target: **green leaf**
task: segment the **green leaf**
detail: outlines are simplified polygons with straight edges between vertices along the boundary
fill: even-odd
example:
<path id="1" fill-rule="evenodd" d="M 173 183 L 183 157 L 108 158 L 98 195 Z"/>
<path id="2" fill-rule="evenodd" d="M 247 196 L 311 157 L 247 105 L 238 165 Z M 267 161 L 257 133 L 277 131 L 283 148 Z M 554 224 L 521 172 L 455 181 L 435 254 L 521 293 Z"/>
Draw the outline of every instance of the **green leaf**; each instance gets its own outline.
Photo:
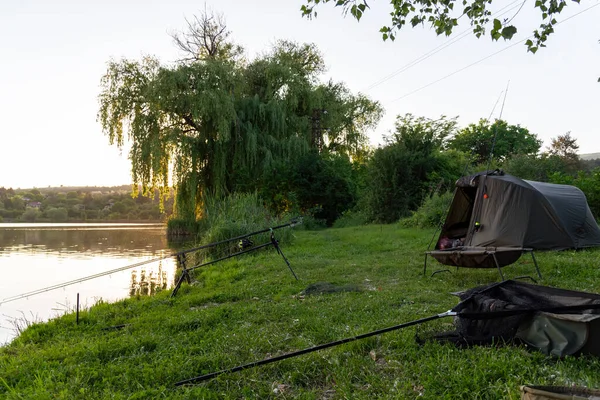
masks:
<path id="1" fill-rule="evenodd" d="M 512 38 L 517 31 L 517 28 L 513 26 L 508 26 L 503 28 L 501 34 L 504 39 L 508 40 L 512 39 Z"/>
<path id="2" fill-rule="evenodd" d="M 496 19 L 494 19 L 493 24 L 493 30 L 496 31 L 500 31 L 498 30 L 502 29 L 502 24 L 500 20 Z"/>

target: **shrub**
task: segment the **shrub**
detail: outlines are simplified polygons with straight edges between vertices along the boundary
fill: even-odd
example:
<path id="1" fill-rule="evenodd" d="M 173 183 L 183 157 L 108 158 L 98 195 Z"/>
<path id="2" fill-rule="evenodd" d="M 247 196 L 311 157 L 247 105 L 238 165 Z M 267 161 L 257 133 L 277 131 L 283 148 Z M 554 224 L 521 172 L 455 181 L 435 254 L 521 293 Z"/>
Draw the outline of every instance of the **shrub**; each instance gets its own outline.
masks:
<path id="1" fill-rule="evenodd" d="M 340 228 L 358 226 L 365 225 L 369 222 L 366 213 L 360 210 L 349 210 L 344 212 L 341 217 L 334 222 L 333 227 L 336 228 Z"/>
<path id="2" fill-rule="evenodd" d="M 34 222 L 40 217 L 41 213 L 38 209 L 34 208 L 27 208 L 26 210 L 21 217 L 22 220 L 29 222 Z"/>
<path id="3" fill-rule="evenodd" d="M 272 215 L 256 193 L 246 194 L 237 193 L 224 197 L 206 196 L 202 216 L 198 226 L 199 244 L 209 244 L 282 224 L 287 221 Z M 288 240 L 291 236 L 288 229 L 279 230 L 276 236 L 280 240 Z M 258 239 L 262 243 L 268 241 L 270 236 L 266 233 Z"/>
<path id="4" fill-rule="evenodd" d="M 572 176 L 560 173 L 556 173 L 550 176 L 550 182 L 561 184 L 573 185 L 582 190 L 586 197 L 588 204 L 593 215 L 597 220 L 600 219 L 600 168 L 597 168 L 588 173 L 581 171 L 575 176 Z"/>
<path id="5" fill-rule="evenodd" d="M 46 217 L 52 221 L 53 222 L 64 222 L 68 220 L 68 211 L 67 209 L 63 207 L 58 207 L 60 208 L 50 208 L 45 211 Z"/>
<path id="6" fill-rule="evenodd" d="M 422 149 L 411 147 L 401 141 L 392 141 L 375 151 L 367 169 L 368 177 L 366 186 L 361 197 L 360 205 L 367 215 L 369 220 L 381 223 L 391 223 L 408 216 L 421 205 L 427 194 L 445 187 L 451 186 L 464 169 L 466 158 L 463 152 L 451 151 L 431 151 L 424 144 Z"/>
<path id="7" fill-rule="evenodd" d="M 453 192 L 446 192 L 442 194 L 435 193 L 431 196 L 425 199 L 422 205 L 409 217 L 400 220 L 400 224 L 404 227 L 409 227 L 426 228 L 437 227 L 445 216 L 447 212 L 453 197 Z"/>
<path id="8" fill-rule="evenodd" d="M 313 217 L 317 220 L 324 220 L 329 227 L 345 211 L 354 206 L 357 196 L 356 172 L 347 156 L 339 155 L 321 155 L 313 152 L 302 156 L 294 163 L 280 163 L 265 175 L 262 185 L 261 194 L 275 213 L 294 212 Z"/>

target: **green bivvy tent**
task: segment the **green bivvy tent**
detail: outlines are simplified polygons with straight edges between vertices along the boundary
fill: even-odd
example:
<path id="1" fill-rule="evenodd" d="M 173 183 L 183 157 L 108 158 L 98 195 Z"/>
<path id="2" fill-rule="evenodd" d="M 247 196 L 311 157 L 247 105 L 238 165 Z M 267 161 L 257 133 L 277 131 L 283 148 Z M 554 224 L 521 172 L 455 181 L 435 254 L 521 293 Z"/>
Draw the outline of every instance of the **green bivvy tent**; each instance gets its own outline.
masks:
<path id="1" fill-rule="evenodd" d="M 515 262 L 524 251 L 577 249 L 596 246 L 600 246 L 600 230 L 592 214 L 582 191 L 574 186 L 544 183 L 524 180 L 507 174 L 500 170 L 494 170 L 460 178 L 456 183 L 455 194 L 434 251 L 427 252 L 441 263 L 447 265 L 476 268 L 498 268 Z"/>

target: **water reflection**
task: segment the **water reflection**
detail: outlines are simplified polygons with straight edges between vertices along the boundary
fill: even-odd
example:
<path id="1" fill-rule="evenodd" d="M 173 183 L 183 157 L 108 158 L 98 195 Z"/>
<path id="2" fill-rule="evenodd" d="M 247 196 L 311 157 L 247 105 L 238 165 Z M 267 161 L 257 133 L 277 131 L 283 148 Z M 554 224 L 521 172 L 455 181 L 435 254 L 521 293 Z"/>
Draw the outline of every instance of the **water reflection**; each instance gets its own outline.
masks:
<path id="1" fill-rule="evenodd" d="M 68 253 L 72 256 L 84 256 L 92 254 L 114 255 L 119 257 L 125 254 L 137 255 L 141 254 L 154 254 L 159 250 L 163 250 L 167 248 L 164 230 L 162 225 L 148 225 L 136 226 L 118 225 L 118 226 L 75 224 L 68 226 L 64 224 L 53 228 L 46 225 L 38 228 L 27 225 L 21 227 L 11 223 L 8 228 L 0 224 L 0 256 L 7 253 L 35 251 L 43 250 L 46 254 L 59 254 Z"/>
<path id="2" fill-rule="evenodd" d="M 43 321 L 74 309 L 77 295 L 81 294 L 80 303 L 83 308 L 91 306 L 98 301 L 113 301 L 131 296 L 154 294 L 158 291 L 170 288 L 173 284 L 177 267 L 174 259 L 166 256 L 178 249 L 169 247 L 163 225 L 141 225 L 105 224 L 99 225 L 77 224 L 51 224 L 42 226 L 13 224 L 0 224 L 0 273 L 3 278 L 0 282 L 0 346 L 17 335 L 11 321 L 26 315 L 30 321 Z M 3 300 L 26 293 L 94 275 L 102 275 L 100 277 L 70 285 L 36 295 L 9 302 Z M 164 257 L 168 257 L 157 261 L 128 268 L 133 265 Z"/>
<path id="3" fill-rule="evenodd" d="M 163 270 L 163 262 L 162 260 L 158 262 L 158 267 L 156 271 L 143 268 L 139 271 L 135 270 L 131 270 L 131 284 L 129 292 L 130 297 L 142 295 L 143 296 L 152 295 L 158 292 L 158 291 L 167 289 L 172 283 L 169 279 L 167 271 Z"/>

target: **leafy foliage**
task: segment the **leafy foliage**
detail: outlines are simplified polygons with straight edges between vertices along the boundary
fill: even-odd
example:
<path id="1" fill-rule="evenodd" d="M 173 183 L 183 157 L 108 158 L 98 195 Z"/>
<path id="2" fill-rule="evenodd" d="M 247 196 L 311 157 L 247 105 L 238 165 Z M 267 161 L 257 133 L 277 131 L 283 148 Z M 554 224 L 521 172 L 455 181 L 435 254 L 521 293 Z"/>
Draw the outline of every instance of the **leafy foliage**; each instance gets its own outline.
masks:
<path id="1" fill-rule="evenodd" d="M 38 209 L 32 208 L 27 208 L 26 210 L 21 217 L 21 219 L 27 222 L 34 222 L 40 217 L 41 213 Z"/>
<path id="2" fill-rule="evenodd" d="M 40 189 L 7 189 L 0 186 L 0 215 L 10 221 L 45 222 L 83 222 L 115 220 L 124 221 L 161 221 L 168 217 L 169 213 L 161 210 L 157 192 L 152 198 L 144 197 L 138 197 L 134 199 L 131 196 L 131 185 L 109 187 L 48 187 Z M 173 206 L 170 201 L 164 205 Z M 56 209 L 64 210 L 57 214 Z M 63 214 L 66 210 L 66 220 Z"/>
<path id="3" fill-rule="evenodd" d="M 200 244 L 206 244 L 220 241 L 281 224 L 283 220 L 271 214 L 262 201 L 256 193 L 246 194 L 240 193 L 237 193 L 221 198 L 214 197 L 209 195 L 204 201 L 203 217 L 200 222 L 200 226 L 198 236 Z M 267 241 L 266 234 L 263 238 L 265 242 Z"/>
<path id="4" fill-rule="evenodd" d="M 491 125 L 487 120 L 481 119 L 478 124 L 471 124 L 465 128 L 461 129 L 449 142 L 449 147 L 454 149 L 473 154 L 476 163 L 486 163 L 492 155 L 494 159 L 501 161 L 512 155 L 521 154 L 536 154 L 540 149 L 542 142 L 536 135 L 529 132 L 529 130 L 518 125 L 509 125 L 506 121 L 497 120 Z"/>
<path id="5" fill-rule="evenodd" d="M 567 169 L 563 161 L 560 157 L 544 153 L 540 155 L 531 155 L 519 154 L 509 158 L 502 164 L 502 168 L 505 172 L 523 179 L 544 182 L 549 182 L 552 175 L 556 173 L 567 173 Z"/>
<path id="6" fill-rule="evenodd" d="M 417 210 L 413 212 L 411 216 L 404 219 L 400 220 L 400 225 L 404 227 L 427 228 L 433 228 L 439 226 L 440 224 L 446 216 L 453 197 L 453 191 L 447 191 L 442 194 L 436 193 L 426 198 L 421 206 Z"/>
<path id="7" fill-rule="evenodd" d="M 503 20 L 494 18 L 491 10 L 492 0 L 391 0 L 390 4 L 392 8 L 390 24 L 382 27 L 380 31 L 384 40 L 395 40 L 398 33 L 404 26 L 409 25 L 413 27 L 427 23 L 439 35 L 451 35 L 459 23 L 459 19 L 466 16 L 473 29 L 473 34 L 478 38 L 486 33 L 486 25 L 491 22 L 490 36 L 494 41 L 503 38 L 509 41 L 517 32 L 517 27 L 511 24 L 514 17 L 519 13 L 525 2 L 521 6 L 512 18 Z M 533 33 L 533 40 L 525 41 L 528 51 L 534 53 L 541 47 L 545 47 L 545 43 L 550 35 L 554 32 L 554 26 L 557 22 L 555 18 L 568 4 L 568 0 L 537 0 L 534 4 L 543 21 Z M 335 0 L 335 6 L 342 8 L 344 14 L 350 13 L 358 22 L 364 14 L 370 8 L 366 0 Z M 305 4 L 301 6 L 302 15 L 309 18 L 317 17 L 316 6 L 321 3 L 330 3 L 334 0 L 306 0 Z M 572 0 L 578 4 L 579 0 Z"/>
<path id="8" fill-rule="evenodd" d="M 261 192 L 262 196 L 277 213 L 297 213 L 324 221 L 329 227 L 345 211 L 353 207 L 356 203 L 358 194 L 356 172 L 348 157 L 344 155 L 330 154 L 321 155 L 313 151 L 302 156 L 296 162 L 288 163 L 281 162 L 266 175 Z"/>
<path id="9" fill-rule="evenodd" d="M 572 173 L 578 171 L 582 166 L 581 161 L 578 154 L 579 146 L 577 143 L 577 139 L 571 136 L 570 131 L 564 134 L 552 139 L 551 144 L 548 149 L 548 154 L 559 157 L 565 165 L 567 171 Z"/>
<path id="10" fill-rule="evenodd" d="M 368 217 L 363 211 L 357 208 L 358 209 L 352 209 L 345 212 L 334 222 L 333 227 L 338 228 L 353 227 L 365 225 L 369 223 Z"/>
<path id="11" fill-rule="evenodd" d="M 586 196 L 590 208 L 594 217 L 598 220 L 600 220 L 600 168 L 598 168 L 588 173 L 580 170 L 575 176 L 563 173 L 555 173 L 550 177 L 550 181 L 553 183 L 573 185 L 582 190 Z"/>
<path id="12" fill-rule="evenodd" d="M 156 188 L 166 193 L 171 176 L 176 190 L 175 217 L 184 221 L 194 221 L 199 217 L 205 195 L 219 198 L 231 193 L 257 191 L 264 175 L 278 163 L 292 163 L 312 150 L 361 158 L 367 145 L 366 130 L 376 124 L 382 113 L 381 106 L 361 95 L 353 95 L 343 84 L 330 82 L 326 84 L 319 83 L 317 77 L 325 68 L 321 54 L 314 45 L 280 41 L 268 52 L 247 63 L 231 55 L 234 48 L 221 20 L 203 17 L 188 24 L 192 38 L 204 33 L 215 36 L 206 43 L 202 39 L 187 50 L 196 55 L 172 66 L 161 65 L 157 59 L 149 57 L 136 61 L 111 62 L 102 80 L 99 119 L 110 142 L 121 147 L 127 138 L 131 143 L 132 178 L 135 184 L 141 184 L 144 195 Z M 192 41 L 186 35 L 178 37 L 180 47 Z"/>
<path id="13" fill-rule="evenodd" d="M 68 211 L 67 209 L 63 207 L 58 207 L 60 208 L 50 208 L 45 212 L 50 221 L 55 222 L 64 222 L 68 220 Z"/>
<path id="14" fill-rule="evenodd" d="M 418 208 L 428 192 L 439 190 L 440 186 L 451 184 L 460 176 L 465 156 L 459 152 L 442 152 L 445 141 L 456 129 L 456 123 L 454 119 L 449 120 L 443 117 L 438 120 L 432 120 L 422 117 L 416 118 L 409 114 L 397 118 L 395 132 L 386 139 L 386 145 L 375 151 L 367 166 L 368 173 L 367 184 L 363 194 L 362 207 L 371 220 L 379 222 L 394 222 Z"/>

